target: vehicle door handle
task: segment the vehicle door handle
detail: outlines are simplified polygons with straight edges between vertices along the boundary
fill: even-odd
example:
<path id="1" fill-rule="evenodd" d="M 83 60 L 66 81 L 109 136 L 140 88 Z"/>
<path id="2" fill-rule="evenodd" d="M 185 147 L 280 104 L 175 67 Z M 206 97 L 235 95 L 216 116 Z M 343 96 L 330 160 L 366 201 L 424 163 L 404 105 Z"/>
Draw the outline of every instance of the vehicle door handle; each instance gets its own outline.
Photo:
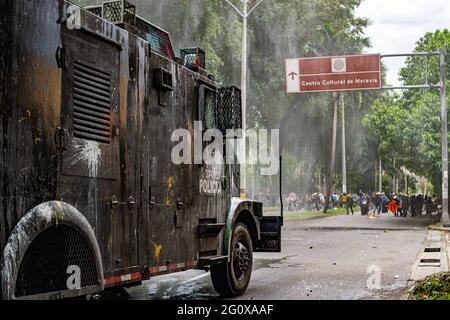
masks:
<path id="1" fill-rule="evenodd" d="M 154 208 L 156 204 L 155 199 L 154 197 L 151 197 L 149 202 L 150 208 L 151 209 L 153 209 Z"/>
<path id="2" fill-rule="evenodd" d="M 133 210 L 136 204 L 136 201 L 134 197 L 132 196 L 129 197 L 127 202 L 119 202 L 117 197 L 114 194 L 111 198 L 110 203 L 111 207 L 113 210 L 117 210 L 119 206 L 124 205 L 122 206 L 127 206 L 129 210 Z"/>
<path id="3" fill-rule="evenodd" d="M 183 202 L 183 201 L 181 198 L 177 200 L 177 205 L 176 203 L 177 210 L 181 210 L 184 209 L 185 205 Z"/>
<path id="4" fill-rule="evenodd" d="M 136 204 L 136 201 L 134 197 L 132 196 L 131 195 L 128 199 L 127 204 L 127 206 L 130 211 L 133 210 Z"/>
<path id="5" fill-rule="evenodd" d="M 110 200 L 110 205 L 112 210 L 117 210 L 120 204 L 120 203 L 115 195 L 113 195 Z"/>

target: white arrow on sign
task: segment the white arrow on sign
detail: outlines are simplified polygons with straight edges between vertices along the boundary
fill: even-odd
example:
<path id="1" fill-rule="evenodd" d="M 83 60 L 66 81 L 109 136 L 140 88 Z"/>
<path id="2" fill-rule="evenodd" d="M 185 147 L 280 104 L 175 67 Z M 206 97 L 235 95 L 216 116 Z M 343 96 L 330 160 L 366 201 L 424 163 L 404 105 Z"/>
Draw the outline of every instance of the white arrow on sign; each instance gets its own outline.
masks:
<path id="1" fill-rule="evenodd" d="M 300 73 L 299 64 L 299 59 L 287 59 L 286 62 L 286 85 L 287 93 L 296 93 L 300 92 L 299 77 L 299 71 Z"/>

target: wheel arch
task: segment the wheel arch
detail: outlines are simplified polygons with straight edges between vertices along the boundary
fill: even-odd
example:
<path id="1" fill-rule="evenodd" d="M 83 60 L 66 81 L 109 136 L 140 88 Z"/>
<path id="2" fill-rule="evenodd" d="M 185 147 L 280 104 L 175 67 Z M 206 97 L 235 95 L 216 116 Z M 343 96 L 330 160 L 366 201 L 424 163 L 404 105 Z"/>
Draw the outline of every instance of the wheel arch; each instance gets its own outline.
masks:
<path id="1" fill-rule="evenodd" d="M 2 254 L 0 266 L 1 278 L 1 288 L 2 298 L 5 300 L 15 299 L 15 295 L 16 283 L 21 264 L 29 248 L 35 239 L 42 233 L 52 227 L 64 224 L 71 227 L 83 236 L 87 242 L 93 255 L 98 278 L 99 281 L 98 286 L 99 291 L 104 290 L 104 281 L 103 268 L 100 250 L 94 231 L 85 217 L 76 208 L 69 204 L 59 201 L 51 201 L 40 204 L 29 211 L 16 225 L 10 235 Z"/>
<path id="2" fill-rule="evenodd" d="M 258 217 L 262 216 L 262 203 L 254 201 L 247 199 L 233 198 L 231 204 L 229 212 L 227 217 L 225 229 L 224 240 L 224 254 L 228 256 L 228 259 L 230 259 L 230 254 L 229 250 L 231 243 L 231 236 L 233 229 L 236 224 L 241 222 L 245 224 L 249 230 L 253 245 L 254 243 L 260 239 L 260 226 L 259 222 Z"/>

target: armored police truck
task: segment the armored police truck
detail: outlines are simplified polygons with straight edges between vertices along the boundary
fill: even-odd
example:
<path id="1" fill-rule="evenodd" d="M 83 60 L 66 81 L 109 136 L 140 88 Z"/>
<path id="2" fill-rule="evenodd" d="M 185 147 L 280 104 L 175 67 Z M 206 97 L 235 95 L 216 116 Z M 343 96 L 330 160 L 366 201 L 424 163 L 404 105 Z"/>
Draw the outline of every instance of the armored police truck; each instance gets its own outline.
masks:
<path id="1" fill-rule="evenodd" d="M 245 293 L 251 277 L 253 252 L 280 252 L 282 217 L 264 217 L 261 203 L 239 196 L 239 166 L 232 164 L 211 165 L 206 163 L 174 164 L 171 155 L 174 144 L 171 139 L 174 129 L 185 129 L 194 134 L 194 122 L 201 122 L 204 129 L 228 130 L 241 128 L 241 109 L 240 90 L 235 87 L 221 87 L 206 70 L 206 53 L 199 48 L 188 48 L 175 55 L 169 34 L 136 14 L 136 6 L 126 1 L 109 1 L 93 7 L 81 8 L 65 0 L 36 1 L 22 0 L 1 0 L 0 5 L 0 268 L 1 295 L 2 299 L 56 299 L 92 296 L 108 290 L 136 286 L 153 276 L 197 268 L 210 270 L 214 287 L 223 296 L 236 296 Z"/>

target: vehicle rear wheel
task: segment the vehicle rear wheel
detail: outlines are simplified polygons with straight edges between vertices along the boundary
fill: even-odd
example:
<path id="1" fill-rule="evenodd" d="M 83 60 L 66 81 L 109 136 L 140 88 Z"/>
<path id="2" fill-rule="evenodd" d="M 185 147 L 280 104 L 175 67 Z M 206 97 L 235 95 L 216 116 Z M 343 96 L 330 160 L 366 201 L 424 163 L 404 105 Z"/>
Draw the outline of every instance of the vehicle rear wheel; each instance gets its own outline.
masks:
<path id="1" fill-rule="evenodd" d="M 240 223 L 234 227 L 231 237 L 230 253 L 231 257 L 230 262 L 220 264 L 211 266 L 211 276 L 214 287 L 220 295 L 229 297 L 232 296 L 239 296 L 245 293 L 248 287 L 251 278 L 253 261 L 253 249 L 250 234 L 247 228 L 244 224 Z"/>

